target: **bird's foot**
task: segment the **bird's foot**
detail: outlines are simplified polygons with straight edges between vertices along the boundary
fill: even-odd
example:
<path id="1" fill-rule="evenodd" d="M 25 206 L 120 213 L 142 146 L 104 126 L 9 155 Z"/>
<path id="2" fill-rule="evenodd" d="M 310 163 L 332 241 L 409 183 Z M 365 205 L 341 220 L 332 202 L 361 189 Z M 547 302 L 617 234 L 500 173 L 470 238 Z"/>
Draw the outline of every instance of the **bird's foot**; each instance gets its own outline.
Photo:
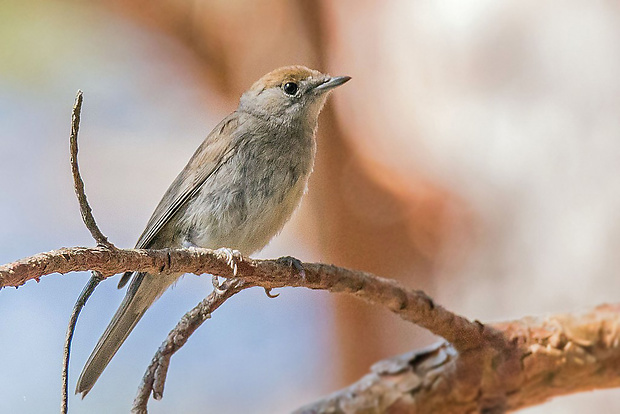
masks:
<path id="1" fill-rule="evenodd" d="M 237 276 L 237 264 L 242 262 L 242 255 L 238 250 L 234 250 L 229 248 L 220 248 L 215 251 L 221 254 L 224 254 L 226 258 L 228 266 L 233 270 L 233 276 Z"/>
<path id="2" fill-rule="evenodd" d="M 306 278 L 305 270 L 304 270 L 302 262 L 298 259 L 294 257 L 290 256 L 286 256 L 276 259 L 277 263 L 286 265 L 287 266 L 295 269 L 298 271 L 299 275 L 302 279 Z"/>
<path id="3" fill-rule="evenodd" d="M 225 256 L 227 264 L 233 271 L 233 277 L 236 277 L 238 269 L 236 265 L 242 261 L 242 257 L 239 251 L 228 248 L 221 248 L 214 251 Z M 219 294 L 225 293 L 225 290 L 221 289 L 222 284 L 220 284 L 218 276 L 212 275 L 212 280 L 214 291 Z"/>

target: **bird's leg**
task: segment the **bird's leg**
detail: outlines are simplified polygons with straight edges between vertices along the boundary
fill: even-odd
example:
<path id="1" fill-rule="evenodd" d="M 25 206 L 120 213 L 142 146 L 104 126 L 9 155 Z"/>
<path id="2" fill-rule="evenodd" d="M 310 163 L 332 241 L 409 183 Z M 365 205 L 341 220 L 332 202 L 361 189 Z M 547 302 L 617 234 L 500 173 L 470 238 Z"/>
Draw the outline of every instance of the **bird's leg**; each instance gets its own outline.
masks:
<path id="1" fill-rule="evenodd" d="M 218 276 L 212 274 L 212 282 L 213 288 L 216 293 L 220 295 L 226 291 L 221 289 L 221 284 L 220 284 Z M 196 249 L 200 247 L 195 244 L 191 241 L 186 239 L 182 243 L 182 248 Z M 230 256 L 227 252 L 223 252 L 226 254 L 229 265 L 230 267 L 230 261 L 231 261 L 230 257 L 234 254 L 230 249 L 226 249 L 230 252 Z M 237 267 L 233 268 L 233 271 L 236 275 L 236 268 Z M 220 249 L 219 251 L 224 249 Z"/>

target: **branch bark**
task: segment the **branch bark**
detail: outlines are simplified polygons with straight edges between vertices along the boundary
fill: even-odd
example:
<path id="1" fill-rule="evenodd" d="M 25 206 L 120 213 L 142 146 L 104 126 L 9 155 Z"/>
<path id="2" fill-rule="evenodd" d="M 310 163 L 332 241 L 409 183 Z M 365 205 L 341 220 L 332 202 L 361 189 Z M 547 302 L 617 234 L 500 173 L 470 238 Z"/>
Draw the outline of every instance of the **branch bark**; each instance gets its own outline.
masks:
<path id="1" fill-rule="evenodd" d="M 330 413 L 425 413 L 429 412 L 454 413 L 469 413 L 473 412 L 496 413 L 512 411 L 541 403 L 553 397 L 573 393 L 620 386 L 620 304 L 600 306 L 582 315 L 558 315 L 542 318 L 528 318 L 494 325 L 514 347 L 508 351 L 483 347 L 460 354 L 446 341 L 424 350 L 415 351 L 377 363 L 371 368 L 371 372 L 349 387 L 297 410 L 295 414 Z"/>
<path id="2" fill-rule="evenodd" d="M 72 110 L 70 140 L 70 162 L 75 192 L 79 205 L 81 215 L 85 225 L 98 245 L 114 251 L 116 247 L 111 243 L 98 227 L 95 220 L 85 192 L 84 184 L 79 170 L 78 159 L 78 134 L 80 125 L 81 111 L 83 100 L 83 92 L 78 90 L 76 96 L 75 102 Z M 77 300 L 72 311 L 65 336 L 65 341 L 63 351 L 63 366 L 61 376 L 62 387 L 61 390 L 61 414 L 66 414 L 68 411 L 68 376 L 71 346 L 72 340 L 79 315 L 81 311 L 99 283 L 104 279 L 103 275 L 99 272 L 93 271 L 90 280 L 84 288 Z"/>
<path id="3" fill-rule="evenodd" d="M 253 286 L 240 279 L 227 279 L 220 287 L 220 289 L 216 289 L 206 298 L 190 311 L 184 315 L 177 325 L 169 334 L 155 354 L 144 376 L 133 405 L 131 412 L 135 414 L 146 414 L 148 401 L 151 393 L 156 401 L 163 397 L 164 386 L 171 357 L 184 345 L 192 334 L 210 317 L 212 312 L 218 308 L 228 299 L 242 290 Z"/>
<path id="4" fill-rule="evenodd" d="M 84 184 L 80 174 L 77 156 L 78 154 L 78 136 L 81 114 L 81 109 L 83 101 L 83 94 L 81 90 L 78 90 L 74 106 L 72 112 L 72 116 L 70 140 L 71 167 L 74 184 L 74 189 L 79 203 L 82 219 L 98 246 L 105 246 L 113 250 L 114 246 L 101 231 L 98 227 L 94 218 L 91 207 L 88 203 L 84 188 Z"/>
<path id="5" fill-rule="evenodd" d="M 237 276 L 242 282 L 235 279 L 225 252 L 199 249 L 133 250 L 76 247 L 39 254 L 0 267 L 0 286 L 17 286 L 47 274 L 91 270 L 107 275 L 129 270 L 164 272 L 210 273 L 226 277 L 227 290 L 213 293 L 187 315 L 169 335 L 156 354 L 145 376 L 133 412 L 145 413 L 149 394 L 161 398 L 170 357 L 228 296 L 250 286 L 260 286 L 268 289 L 289 286 L 349 293 L 375 304 L 386 307 L 405 319 L 419 324 L 448 340 L 432 347 L 380 362 L 359 382 L 318 402 L 299 409 L 297 413 L 337 413 L 434 412 L 457 413 L 475 412 L 496 413 L 509 411 L 540 403 L 555 396 L 594 389 L 620 386 L 620 304 L 600 306 L 583 315 L 561 315 L 539 319 L 531 318 L 489 325 L 469 321 L 438 306 L 423 292 L 406 290 L 396 282 L 369 274 L 328 265 L 311 263 L 303 264 L 306 277 L 301 277 L 297 270 L 278 260 L 257 260 L 245 258 L 237 262 Z"/>
<path id="6" fill-rule="evenodd" d="M 406 320 L 413 322 L 446 339 L 460 351 L 479 346 L 486 339 L 494 343 L 502 343 L 502 336 L 478 322 L 472 322 L 439 306 L 424 292 L 406 289 L 396 281 L 379 277 L 372 274 L 319 263 L 302 263 L 306 277 L 301 277 L 296 269 L 281 261 L 243 258 L 237 262 L 237 274 L 233 273 L 224 252 L 206 249 L 170 249 L 156 250 L 92 248 L 74 247 L 38 254 L 0 267 L 0 287 L 21 285 L 31 279 L 38 280 L 41 276 L 53 273 L 92 270 L 105 275 L 111 275 L 125 271 L 141 271 L 153 273 L 189 273 L 200 274 L 207 273 L 229 278 L 238 277 L 254 285 L 269 289 L 285 287 L 303 287 L 352 294 L 371 303 L 386 307 Z"/>

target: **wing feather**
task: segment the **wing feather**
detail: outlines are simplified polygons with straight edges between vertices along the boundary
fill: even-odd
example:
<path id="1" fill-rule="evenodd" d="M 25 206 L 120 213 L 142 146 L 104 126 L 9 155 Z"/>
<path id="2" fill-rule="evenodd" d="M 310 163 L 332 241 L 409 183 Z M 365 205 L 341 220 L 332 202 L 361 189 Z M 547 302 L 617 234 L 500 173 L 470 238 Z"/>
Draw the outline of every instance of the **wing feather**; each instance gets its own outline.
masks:
<path id="1" fill-rule="evenodd" d="M 144 231 L 136 244 L 136 248 L 148 248 L 161 230 L 170 220 L 200 189 L 207 179 L 225 163 L 231 156 L 234 150 L 234 132 L 237 128 L 239 123 L 239 113 L 233 112 L 216 126 L 198 148 L 186 166 L 172 183 L 153 213 Z"/>

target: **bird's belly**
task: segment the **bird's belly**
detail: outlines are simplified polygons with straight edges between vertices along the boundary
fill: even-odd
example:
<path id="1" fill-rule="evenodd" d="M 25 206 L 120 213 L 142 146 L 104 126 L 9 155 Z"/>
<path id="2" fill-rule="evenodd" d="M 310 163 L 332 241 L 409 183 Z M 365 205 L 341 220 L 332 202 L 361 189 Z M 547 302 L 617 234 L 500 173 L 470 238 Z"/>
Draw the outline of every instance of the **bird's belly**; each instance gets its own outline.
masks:
<path id="1" fill-rule="evenodd" d="M 226 188 L 201 190 L 193 202 L 188 207 L 186 213 L 192 226 L 185 233 L 188 241 L 196 246 L 213 249 L 226 247 L 238 250 L 243 254 L 247 255 L 262 249 L 282 228 L 297 207 L 305 191 L 309 174 L 305 174 L 292 183 L 287 185 L 282 177 L 271 177 L 269 185 L 254 183 L 230 183 Z"/>

